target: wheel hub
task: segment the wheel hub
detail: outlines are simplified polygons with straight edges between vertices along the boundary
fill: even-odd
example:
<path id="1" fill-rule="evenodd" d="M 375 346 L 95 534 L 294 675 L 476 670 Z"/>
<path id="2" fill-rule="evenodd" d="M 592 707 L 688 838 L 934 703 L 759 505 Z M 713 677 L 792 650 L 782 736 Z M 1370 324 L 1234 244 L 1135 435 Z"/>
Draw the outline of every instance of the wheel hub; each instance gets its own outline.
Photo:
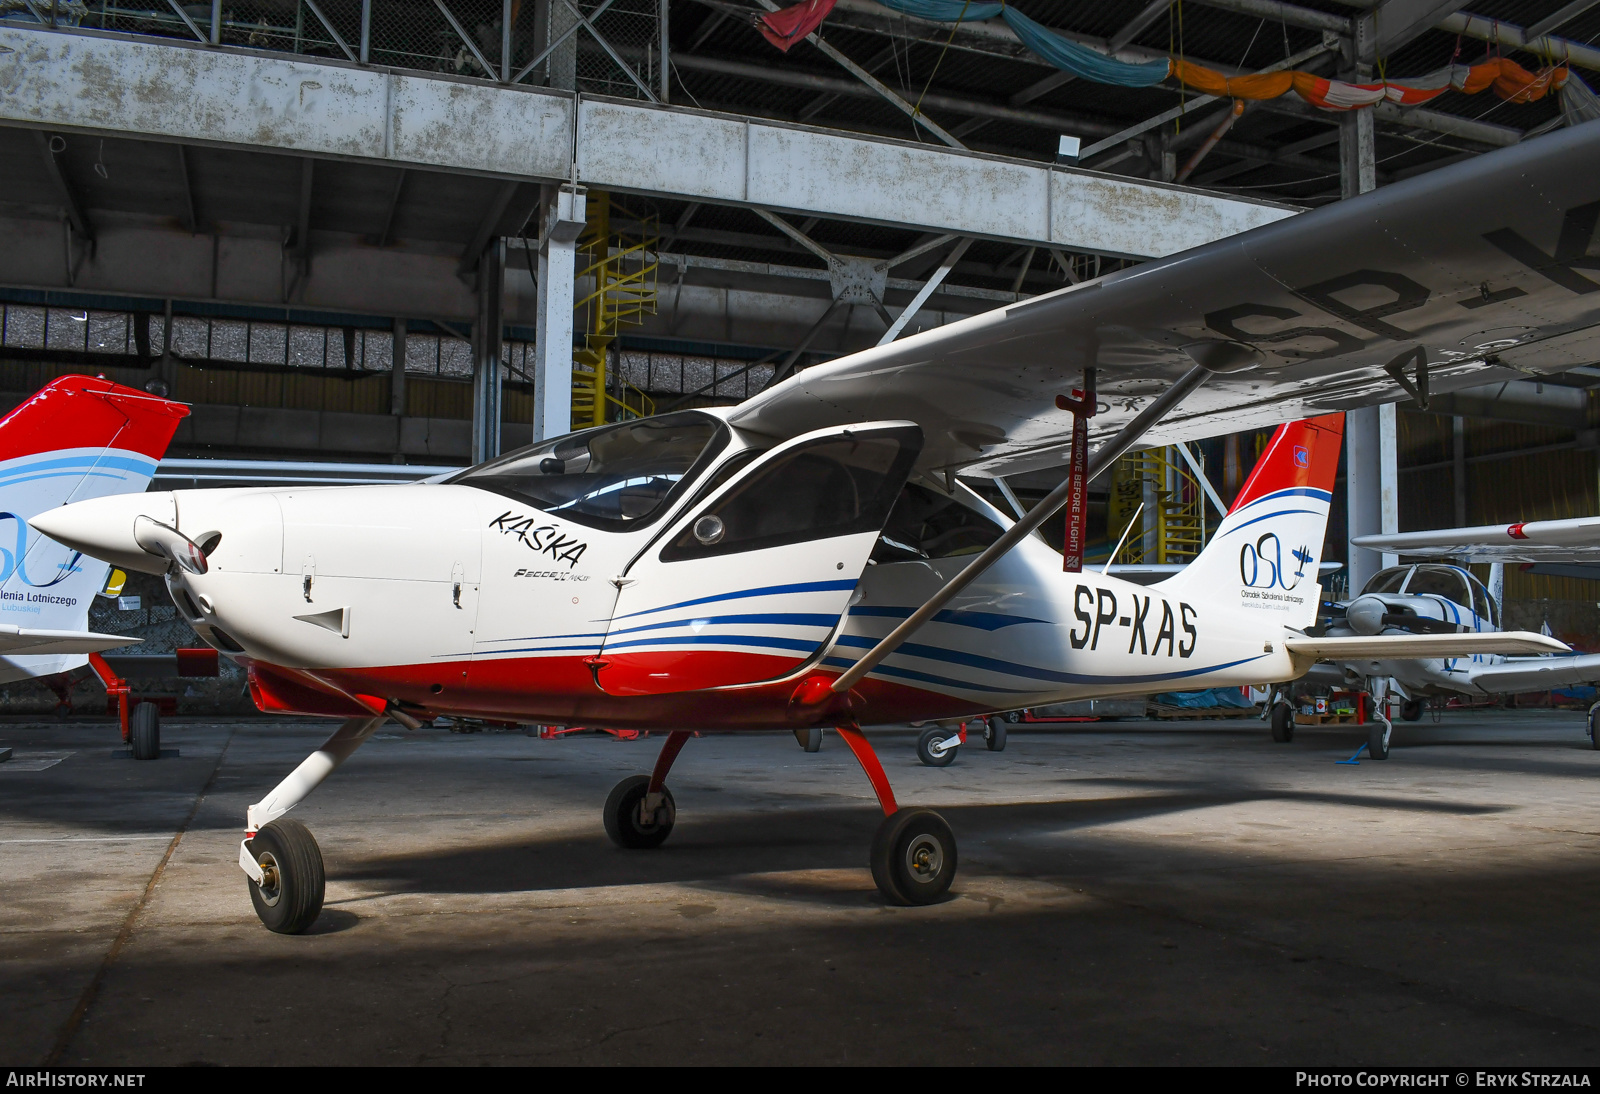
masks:
<path id="1" fill-rule="evenodd" d="M 919 883 L 928 884 L 938 879 L 944 864 L 944 853 L 941 843 L 930 834 L 920 834 L 912 839 L 907 846 L 905 857 L 908 876 Z"/>
<path id="2" fill-rule="evenodd" d="M 281 891 L 278 862 L 270 852 L 262 852 L 256 861 L 262 870 L 263 876 L 259 884 L 261 898 L 268 907 L 276 906 L 282 895 Z"/>

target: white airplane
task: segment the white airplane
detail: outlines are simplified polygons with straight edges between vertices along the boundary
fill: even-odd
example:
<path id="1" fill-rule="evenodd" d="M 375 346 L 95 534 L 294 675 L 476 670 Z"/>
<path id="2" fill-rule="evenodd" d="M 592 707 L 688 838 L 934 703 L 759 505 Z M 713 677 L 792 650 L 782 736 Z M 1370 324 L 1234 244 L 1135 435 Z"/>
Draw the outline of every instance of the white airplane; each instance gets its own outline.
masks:
<path id="1" fill-rule="evenodd" d="M 1500 597 L 1463 567 L 1434 562 L 1387 568 L 1372 577 L 1362 595 L 1346 606 L 1343 631 L 1360 634 L 1442 632 L 1454 630 L 1493 631 L 1500 626 Z M 1600 654 L 1509 658 L 1490 654 L 1440 660 L 1402 660 L 1343 665 L 1347 677 L 1392 677 L 1408 700 L 1402 714 L 1409 721 L 1421 716 L 1421 696 L 1448 694 L 1479 696 L 1518 693 L 1600 682 Z M 1567 519 L 1355 537 L 1354 546 L 1405 556 L 1454 559 L 1464 562 L 1547 564 L 1590 563 L 1600 560 L 1600 517 Z M 1600 707 L 1599 703 L 1587 714 L 1587 733 L 1599 750 Z"/>
<path id="2" fill-rule="evenodd" d="M 84 560 L 82 554 L 29 530 L 28 521 L 53 507 L 101 497 L 144 492 L 187 407 L 101 378 L 73 375 L 56 378 L 0 420 L 0 621 L 0 683 L 69 672 L 87 665 L 98 651 L 134 644 L 140 640 L 87 631 L 88 611 L 93 597 L 104 587 L 110 566 Z M 131 727 L 125 687 L 97 657 L 93 667 L 114 695 L 120 686 L 122 732 L 137 759 L 154 759 L 159 753 L 159 717 L 153 703 L 134 707 Z"/>
<path id="3" fill-rule="evenodd" d="M 1345 408 L 1485 381 L 1505 368 L 1552 372 L 1582 362 L 1571 333 L 1600 323 L 1582 255 L 1600 198 L 1600 125 L 1558 132 L 1197 249 L 828 362 L 777 382 L 737 407 L 668 414 L 551 439 L 440 480 L 405 485 L 187 491 L 88 501 L 34 518 L 39 530 L 120 567 L 164 574 L 176 605 L 206 640 L 244 665 L 262 710 L 346 718 L 338 732 L 248 812 L 239 858 L 258 917 L 275 932 L 304 931 L 322 906 L 323 860 L 309 831 L 285 815 L 382 723 L 448 714 L 508 721 L 671 729 L 653 772 L 619 782 L 602 814 L 610 838 L 623 847 L 658 847 L 673 829 L 677 810 L 665 779 L 692 727 L 734 730 L 835 728 L 867 772 L 884 814 L 869 857 L 875 882 L 888 901 L 920 905 L 940 899 L 957 871 L 956 839 L 936 812 L 900 808 L 860 725 L 949 719 L 1083 698 L 1291 680 L 1320 658 L 1461 656 L 1565 650 L 1555 640 L 1528 632 L 1316 637 L 1317 570 Z M 1303 418 L 1279 431 L 1233 513 L 1186 572 L 1154 588 L 1075 571 L 1030 534 L 1065 503 L 1080 534 L 1087 483 L 1135 444 L 1159 444 Z M 1053 494 L 1013 523 L 956 478 L 1062 465 L 1072 469 Z M 1516 339 L 1475 335 L 1515 321 Z"/>

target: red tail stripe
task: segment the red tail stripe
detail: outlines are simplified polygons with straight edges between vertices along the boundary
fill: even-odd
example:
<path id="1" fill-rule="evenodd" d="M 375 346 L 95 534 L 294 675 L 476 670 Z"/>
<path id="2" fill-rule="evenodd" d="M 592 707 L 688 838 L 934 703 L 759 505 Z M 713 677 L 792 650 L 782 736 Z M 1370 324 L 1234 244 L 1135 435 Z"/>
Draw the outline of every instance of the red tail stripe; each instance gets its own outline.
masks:
<path id="1" fill-rule="evenodd" d="M 1344 424 L 1343 414 L 1330 414 L 1282 425 L 1276 431 L 1230 509 L 1232 513 L 1261 498 L 1285 489 L 1310 488 L 1331 492 L 1336 482 L 1339 450 Z"/>
<path id="2" fill-rule="evenodd" d="M 56 378 L 0 420 L 0 461 L 61 449 L 114 447 L 159 460 L 164 454 L 181 419 L 189 414 L 186 406 L 96 377 L 72 375 Z"/>

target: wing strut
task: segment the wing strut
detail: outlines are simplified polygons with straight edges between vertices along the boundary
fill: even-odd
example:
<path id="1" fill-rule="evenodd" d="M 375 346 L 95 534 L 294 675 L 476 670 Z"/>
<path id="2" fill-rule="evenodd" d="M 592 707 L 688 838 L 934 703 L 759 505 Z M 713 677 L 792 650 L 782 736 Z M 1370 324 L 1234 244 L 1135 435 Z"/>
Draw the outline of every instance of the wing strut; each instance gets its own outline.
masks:
<path id="1" fill-rule="evenodd" d="M 831 684 L 833 693 L 845 693 L 871 671 L 966 587 L 1048 519 L 1066 502 L 1077 478 L 1070 475 L 1065 480 L 950 581 Z M 1083 485 L 1093 480 L 1129 449 L 1183 399 L 1206 380 L 1212 371 L 1201 365 L 1195 365 L 1108 441 L 1100 446 L 1090 459 Z"/>

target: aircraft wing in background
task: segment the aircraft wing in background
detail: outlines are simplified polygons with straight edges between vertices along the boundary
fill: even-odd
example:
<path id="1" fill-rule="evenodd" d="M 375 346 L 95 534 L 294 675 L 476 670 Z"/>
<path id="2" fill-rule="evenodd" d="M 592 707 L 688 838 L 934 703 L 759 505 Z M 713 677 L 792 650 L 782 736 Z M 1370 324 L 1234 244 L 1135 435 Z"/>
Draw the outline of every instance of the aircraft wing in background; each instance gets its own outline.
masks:
<path id="1" fill-rule="evenodd" d="M 1600 517 L 1577 518 L 1357 537 L 1351 539 L 1354 546 L 1406 556 L 1447 557 L 1471 562 L 1544 563 L 1600 563 Z"/>

